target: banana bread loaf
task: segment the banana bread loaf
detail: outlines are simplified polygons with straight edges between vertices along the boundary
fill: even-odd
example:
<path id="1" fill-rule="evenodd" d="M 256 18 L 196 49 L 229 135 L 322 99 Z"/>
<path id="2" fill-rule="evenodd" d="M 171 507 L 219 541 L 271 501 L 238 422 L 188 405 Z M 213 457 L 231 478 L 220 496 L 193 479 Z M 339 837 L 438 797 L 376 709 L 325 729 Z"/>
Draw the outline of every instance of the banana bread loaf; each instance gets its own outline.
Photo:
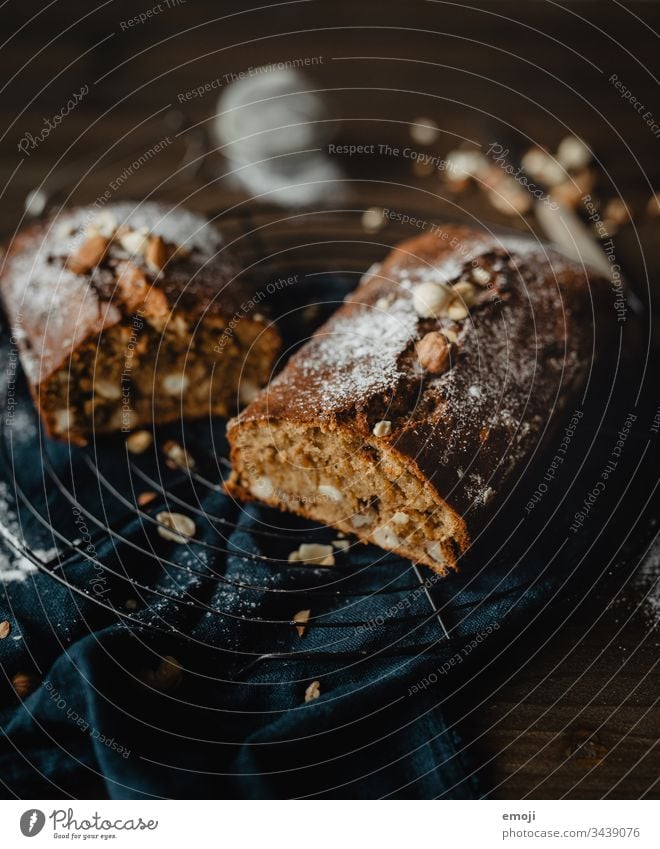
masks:
<path id="1" fill-rule="evenodd" d="M 267 381 L 280 344 L 277 330 L 267 321 L 252 287 L 240 274 L 241 269 L 217 231 L 202 215 L 156 203 L 113 203 L 100 210 L 93 206 L 74 209 L 19 233 L 9 248 L 0 272 L 0 290 L 31 390 L 49 436 L 85 444 L 92 429 L 100 433 L 129 430 L 149 422 L 163 423 L 183 417 L 200 417 L 212 412 L 223 416 L 237 411 L 237 395 L 249 401 Z"/>
<path id="2" fill-rule="evenodd" d="M 294 355 L 280 375 L 228 426 L 233 472 L 226 488 L 239 499 L 254 499 L 322 522 L 428 566 L 440 575 L 457 567 L 457 561 L 523 471 L 569 400 L 574 399 L 590 370 L 606 285 L 577 265 L 529 237 L 496 238 L 469 228 L 447 227 L 400 244 L 380 266 L 374 266 L 336 314 Z"/>

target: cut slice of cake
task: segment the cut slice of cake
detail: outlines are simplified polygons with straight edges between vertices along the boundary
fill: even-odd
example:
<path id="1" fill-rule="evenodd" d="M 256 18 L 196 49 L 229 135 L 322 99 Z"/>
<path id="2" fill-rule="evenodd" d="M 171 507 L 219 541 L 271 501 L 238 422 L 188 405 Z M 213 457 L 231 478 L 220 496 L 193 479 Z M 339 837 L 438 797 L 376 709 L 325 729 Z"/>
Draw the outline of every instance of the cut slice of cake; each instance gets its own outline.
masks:
<path id="1" fill-rule="evenodd" d="M 496 238 L 465 228 L 449 227 L 398 246 L 380 266 L 374 267 L 334 316 L 296 353 L 276 379 L 228 427 L 233 471 L 227 490 L 240 499 L 255 500 L 314 519 L 427 565 L 440 575 L 452 569 L 535 454 L 549 427 L 581 386 L 590 367 L 598 318 L 594 318 L 591 284 L 604 291 L 601 280 L 590 280 L 583 269 L 529 238 Z"/>
<path id="2" fill-rule="evenodd" d="M 150 422 L 160 423 L 215 414 L 223 416 L 237 412 L 240 401 L 249 402 L 269 378 L 280 344 L 279 333 L 264 315 L 263 305 L 251 310 L 255 286 L 242 275 L 239 264 L 217 230 L 202 216 L 185 210 L 155 203 L 112 203 L 102 209 L 83 207 L 60 213 L 55 219 L 33 226 L 13 239 L 0 273 L 0 290 L 30 386 L 48 435 L 84 445 L 91 433 L 128 432 Z"/>

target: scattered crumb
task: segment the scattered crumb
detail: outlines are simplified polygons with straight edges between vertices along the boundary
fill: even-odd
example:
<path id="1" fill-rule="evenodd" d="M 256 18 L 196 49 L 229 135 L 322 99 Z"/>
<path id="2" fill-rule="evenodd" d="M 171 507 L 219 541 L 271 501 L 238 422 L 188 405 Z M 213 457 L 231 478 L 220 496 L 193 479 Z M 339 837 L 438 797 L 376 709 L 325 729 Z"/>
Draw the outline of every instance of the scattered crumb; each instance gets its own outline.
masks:
<path id="1" fill-rule="evenodd" d="M 162 511 L 156 515 L 156 519 L 160 524 L 158 527 L 158 532 L 160 536 L 167 540 L 178 543 L 187 543 L 189 538 L 194 537 L 196 530 L 195 523 L 187 516 L 177 513 L 171 513 L 167 511 Z"/>
<path id="2" fill-rule="evenodd" d="M 293 620 L 296 624 L 296 629 L 299 637 L 303 636 L 306 630 L 306 627 L 310 617 L 311 613 L 311 609 L 306 609 L 298 612 L 294 615 Z"/>
<path id="3" fill-rule="evenodd" d="M 304 698 L 305 704 L 316 699 L 320 696 L 321 692 L 320 683 L 318 680 L 314 680 L 306 689 Z"/>
<path id="4" fill-rule="evenodd" d="M 0 583 L 21 582 L 37 571 L 37 567 L 29 558 L 16 553 L 5 545 L 0 552 Z M 23 533 L 15 508 L 15 500 L 12 496 L 8 485 L 4 482 L 0 482 L 0 513 L 2 517 L 3 533 L 18 544 L 24 544 Z M 58 553 L 56 548 L 45 549 L 36 547 L 31 547 L 32 554 L 41 562 L 46 563 L 53 559 Z"/>
<path id="5" fill-rule="evenodd" d="M 298 549 L 291 552 L 288 557 L 288 562 L 300 562 L 314 565 L 327 566 L 333 566 L 335 563 L 333 549 L 332 545 L 314 544 L 301 544 Z"/>

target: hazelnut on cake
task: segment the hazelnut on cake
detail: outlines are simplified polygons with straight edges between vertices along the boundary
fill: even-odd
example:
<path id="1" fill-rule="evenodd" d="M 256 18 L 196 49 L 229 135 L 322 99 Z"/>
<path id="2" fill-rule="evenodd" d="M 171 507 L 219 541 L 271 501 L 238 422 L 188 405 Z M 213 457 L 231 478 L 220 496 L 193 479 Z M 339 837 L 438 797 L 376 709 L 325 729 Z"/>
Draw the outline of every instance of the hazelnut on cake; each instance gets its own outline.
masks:
<path id="1" fill-rule="evenodd" d="M 584 269 L 528 237 L 497 238 L 468 228 L 448 227 L 400 244 L 380 266 L 374 266 L 342 306 L 291 359 L 275 380 L 228 426 L 233 472 L 226 488 L 239 499 L 258 501 L 317 520 L 446 574 L 457 562 L 532 458 L 550 423 L 578 392 L 590 368 L 596 339 L 603 279 L 590 278 Z"/>
<path id="2" fill-rule="evenodd" d="M 0 274 L 0 290 L 34 400 L 49 435 L 84 445 L 91 432 L 127 431 L 153 421 L 158 423 L 213 414 L 226 415 L 236 410 L 238 394 L 247 402 L 267 381 L 280 344 L 279 335 L 262 313 L 244 309 L 255 289 L 240 273 L 241 269 L 216 229 L 202 216 L 177 207 L 151 203 L 111 203 L 102 208 L 82 207 L 59 213 L 55 219 L 31 226 L 15 237 L 6 254 Z"/>

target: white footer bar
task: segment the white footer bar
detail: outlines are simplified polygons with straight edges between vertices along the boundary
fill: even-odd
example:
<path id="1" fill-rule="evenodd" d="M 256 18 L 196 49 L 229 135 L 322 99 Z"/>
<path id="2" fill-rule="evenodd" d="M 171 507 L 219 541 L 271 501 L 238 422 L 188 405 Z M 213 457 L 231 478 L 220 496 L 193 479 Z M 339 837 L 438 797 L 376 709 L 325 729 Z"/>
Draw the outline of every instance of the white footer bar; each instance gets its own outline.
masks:
<path id="1" fill-rule="evenodd" d="M 177 846 L 185 849 L 252 846 L 273 849 L 352 849 L 356 847 L 403 849 L 411 846 L 491 849 L 494 845 L 540 847 L 635 847 L 641 849 L 660 847 L 660 803 L 656 801 L 541 801 L 537 802 L 467 801 L 401 801 L 394 803 L 359 801 L 96 801 L 69 802 L 40 800 L 28 802 L 0 801 L 0 845 L 8 847 L 50 845 L 54 842 L 123 846 Z"/>

